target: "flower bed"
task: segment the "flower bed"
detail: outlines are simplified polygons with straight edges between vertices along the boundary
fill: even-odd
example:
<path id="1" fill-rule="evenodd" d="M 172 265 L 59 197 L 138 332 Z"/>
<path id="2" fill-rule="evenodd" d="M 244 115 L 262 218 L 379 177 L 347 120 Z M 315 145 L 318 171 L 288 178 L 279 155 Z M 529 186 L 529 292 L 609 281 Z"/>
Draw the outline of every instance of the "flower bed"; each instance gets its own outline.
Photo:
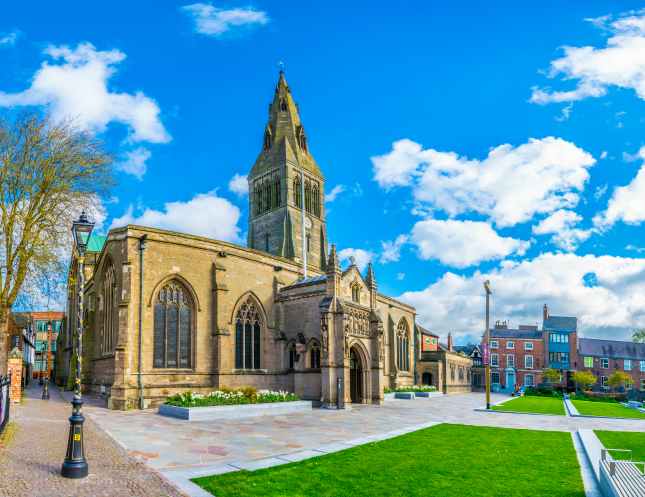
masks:
<path id="1" fill-rule="evenodd" d="M 409 386 L 405 386 L 397 387 L 393 389 L 388 388 L 384 388 L 384 393 L 408 392 L 433 392 L 437 391 L 436 386 L 418 385 L 413 385 Z"/>
<path id="2" fill-rule="evenodd" d="M 224 389 L 216 390 L 208 394 L 203 394 L 190 392 L 186 392 L 172 396 L 165 400 L 165 404 L 177 407 L 204 407 L 230 405 L 257 404 L 268 403 L 299 401 L 298 396 L 292 393 L 284 391 L 258 390 L 250 387 L 238 389 Z"/>
<path id="3" fill-rule="evenodd" d="M 244 388 L 235 390 L 223 389 L 206 394 L 187 392 L 170 397 L 159 408 L 159 414 L 189 421 L 207 421 L 267 415 L 290 414 L 296 412 L 310 411 L 312 407 L 312 401 L 302 401 L 293 393 L 282 391 L 256 390 L 252 388 Z"/>

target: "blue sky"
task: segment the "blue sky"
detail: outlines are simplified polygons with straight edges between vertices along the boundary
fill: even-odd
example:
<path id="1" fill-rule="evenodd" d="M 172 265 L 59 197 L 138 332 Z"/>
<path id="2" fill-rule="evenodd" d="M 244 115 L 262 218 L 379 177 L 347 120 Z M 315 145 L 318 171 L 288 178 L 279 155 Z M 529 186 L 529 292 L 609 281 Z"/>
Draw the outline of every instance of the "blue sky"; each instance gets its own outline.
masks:
<path id="1" fill-rule="evenodd" d="M 70 117 L 105 141 L 114 158 L 118 183 L 96 212 L 103 229 L 128 222 L 154 225 L 244 243 L 248 199 L 231 178 L 246 174 L 258 154 L 280 60 L 285 62 L 287 79 L 299 104 L 313 154 L 325 174 L 327 194 L 336 186 L 337 195 L 327 203 L 329 239 L 361 263 L 373 260 L 380 290 L 415 304 L 421 322 L 442 335 L 452 330 L 460 342 L 475 338 L 482 330 L 482 280 L 490 278 L 494 289 L 494 318 L 530 324 L 540 320 L 542 303 L 548 303 L 553 313 L 577 315 L 586 336 L 626 338 L 634 327 L 645 327 L 645 242 L 642 225 L 645 216 L 645 15 L 640 2 L 573 2 L 563 9 L 561 2 L 541 2 L 532 7 L 516 2 L 449 2 L 355 3 L 259 2 L 252 3 L 114 2 L 101 6 L 69 1 L 63 5 L 12 3 L 0 21 L 0 108 L 8 113 L 31 107 L 47 110 L 56 118 Z"/>

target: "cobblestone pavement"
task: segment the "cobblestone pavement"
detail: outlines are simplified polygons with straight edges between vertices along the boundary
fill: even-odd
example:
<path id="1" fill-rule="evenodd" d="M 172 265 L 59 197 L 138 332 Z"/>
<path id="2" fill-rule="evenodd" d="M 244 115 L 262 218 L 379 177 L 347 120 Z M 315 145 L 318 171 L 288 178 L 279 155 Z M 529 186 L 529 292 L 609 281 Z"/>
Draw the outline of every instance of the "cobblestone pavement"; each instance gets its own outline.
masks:
<path id="1" fill-rule="evenodd" d="M 321 446 L 369 436 L 434 421 L 438 422 L 574 432 L 580 428 L 628 431 L 642 431 L 645 427 L 645 421 L 580 418 L 540 415 L 480 412 L 473 410 L 484 405 L 484 394 L 474 393 L 426 399 L 388 401 L 382 406 L 360 406 L 344 411 L 317 409 L 304 413 L 204 422 L 190 422 L 159 416 L 154 410 L 123 412 L 113 411 L 91 406 L 86 410 L 92 418 L 133 455 L 165 474 L 175 470 L 185 470 L 224 464 L 235 464 L 303 451 Z M 494 394 L 492 402 L 503 400 L 505 396 Z"/>
<path id="2" fill-rule="evenodd" d="M 60 476 L 60 469 L 65 455 L 71 406 L 62 397 L 56 388 L 52 388 L 49 401 L 40 400 L 41 388 L 36 381 L 25 392 L 26 400 L 20 405 L 13 405 L 11 415 L 16 428 L 15 434 L 7 447 L 0 447 L 0 497 L 118 497 L 123 496 L 148 497 L 152 496 L 175 497 L 184 496 L 158 474 L 130 456 L 86 416 L 84 428 L 86 454 L 90 473 L 87 478 L 76 480 L 67 479 Z"/>

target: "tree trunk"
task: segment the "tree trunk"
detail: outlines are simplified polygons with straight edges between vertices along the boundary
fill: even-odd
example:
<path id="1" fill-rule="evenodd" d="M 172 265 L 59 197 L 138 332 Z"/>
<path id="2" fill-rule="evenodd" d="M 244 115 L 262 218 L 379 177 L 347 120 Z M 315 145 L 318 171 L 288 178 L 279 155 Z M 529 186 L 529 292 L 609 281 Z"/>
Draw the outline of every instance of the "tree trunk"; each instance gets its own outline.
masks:
<path id="1" fill-rule="evenodd" d="M 0 375 L 7 375 L 7 365 L 9 341 L 9 335 L 8 331 L 10 308 L 2 306 L 0 309 Z"/>

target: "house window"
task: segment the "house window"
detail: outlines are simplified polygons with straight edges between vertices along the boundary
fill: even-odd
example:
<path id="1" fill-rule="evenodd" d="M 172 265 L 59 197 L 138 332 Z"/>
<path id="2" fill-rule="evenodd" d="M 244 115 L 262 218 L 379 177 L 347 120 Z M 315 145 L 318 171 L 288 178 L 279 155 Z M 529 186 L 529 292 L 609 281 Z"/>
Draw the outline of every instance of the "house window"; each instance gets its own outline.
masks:
<path id="1" fill-rule="evenodd" d="M 459 367 L 458 376 L 459 376 L 459 380 L 463 381 L 464 379 L 464 369 L 463 367 Z"/>
<path id="2" fill-rule="evenodd" d="M 507 349 L 514 349 L 515 347 L 514 341 L 507 341 L 506 346 Z"/>
<path id="3" fill-rule="evenodd" d="M 10 349 L 12 350 L 17 347 L 19 347 L 20 337 L 19 335 L 13 335 L 11 338 L 11 345 Z"/>
<path id="4" fill-rule="evenodd" d="M 608 378 L 607 376 L 602 376 L 601 375 L 600 380 L 601 387 L 606 388 L 607 388 L 607 384 Z"/>
<path id="5" fill-rule="evenodd" d="M 490 358 L 491 366 L 494 367 L 498 367 L 499 365 L 499 355 L 496 353 L 492 353 Z"/>
<path id="6" fill-rule="evenodd" d="M 405 371 L 409 371 L 409 332 L 407 322 L 402 317 L 397 326 L 397 348 L 398 352 L 397 357 L 397 366 L 399 370 Z"/>
<path id="7" fill-rule="evenodd" d="M 318 344 L 314 343 L 311 348 L 310 353 L 310 367 L 314 369 L 319 369 L 321 361 L 320 360 L 321 356 L 320 352 L 320 348 Z"/>
<path id="8" fill-rule="evenodd" d="M 600 367 L 604 369 L 608 369 L 609 367 L 609 359 L 607 358 L 601 358 L 600 361 Z"/>
<path id="9" fill-rule="evenodd" d="M 534 384 L 534 378 L 533 374 L 526 374 L 524 377 L 524 385 L 527 386 L 533 386 Z"/>
<path id="10" fill-rule="evenodd" d="M 498 347 L 498 341 L 496 340 L 491 340 L 490 343 L 490 348 L 493 349 L 497 349 Z"/>
<path id="11" fill-rule="evenodd" d="M 515 356 L 510 354 L 508 355 L 507 356 L 507 367 L 512 368 L 516 367 L 515 366 Z"/>
<path id="12" fill-rule="evenodd" d="M 563 352 L 549 352 L 549 359 L 550 363 L 557 363 L 562 364 L 564 365 L 569 363 L 569 353 Z"/>
<path id="13" fill-rule="evenodd" d="M 594 358 L 591 356 L 585 356 L 584 359 L 584 367 L 589 368 L 593 368 Z"/>
<path id="14" fill-rule="evenodd" d="M 631 371 L 632 367 L 631 360 L 629 359 L 624 359 L 624 368 L 623 366 L 624 371 Z"/>
<path id="15" fill-rule="evenodd" d="M 645 360 L 640 360 L 640 370 L 641 372 L 645 372 Z"/>
<path id="16" fill-rule="evenodd" d="M 568 334 L 564 333 L 551 333 L 550 336 L 550 341 L 553 343 L 567 343 L 569 342 L 569 338 Z"/>
<path id="17" fill-rule="evenodd" d="M 261 332 L 261 327 L 262 323 L 260 314 L 257 305 L 250 296 L 240 307 L 236 314 L 235 354 L 235 367 L 238 369 L 260 369 Z"/>
<path id="18" fill-rule="evenodd" d="M 499 372 L 491 372 L 491 383 L 494 384 L 499 384 L 500 382 L 500 376 Z"/>
<path id="19" fill-rule="evenodd" d="M 455 367 L 454 365 L 450 365 L 450 369 L 451 371 L 450 376 L 451 374 L 451 379 L 454 383 L 455 377 Z"/>
<path id="20" fill-rule="evenodd" d="M 171 281 L 159 291 L 154 308 L 154 368 L 191 368 L 192 359 L 193 304 L 187 290 L 178 281 Z"/>
<path id="21" fill-rule="evenodd" d="M 533 367 L 533 356 L 531 355 L 526 355 L 525 358 L 525 368 L 528 369 L 532 369 Z"/>
<path id="22" fill-rule="evenodd" d="M 640 389 L 641 391 L 645 391 L 645 379 L 642 378 L 640 384 Z"/>
<path id="23" fill-rule="evenodd" d="M 534 344 L 531 342 L 525 342 L 524 345 L 524 350 L 528 351 L 532 351 L 534 347 Z"/>

